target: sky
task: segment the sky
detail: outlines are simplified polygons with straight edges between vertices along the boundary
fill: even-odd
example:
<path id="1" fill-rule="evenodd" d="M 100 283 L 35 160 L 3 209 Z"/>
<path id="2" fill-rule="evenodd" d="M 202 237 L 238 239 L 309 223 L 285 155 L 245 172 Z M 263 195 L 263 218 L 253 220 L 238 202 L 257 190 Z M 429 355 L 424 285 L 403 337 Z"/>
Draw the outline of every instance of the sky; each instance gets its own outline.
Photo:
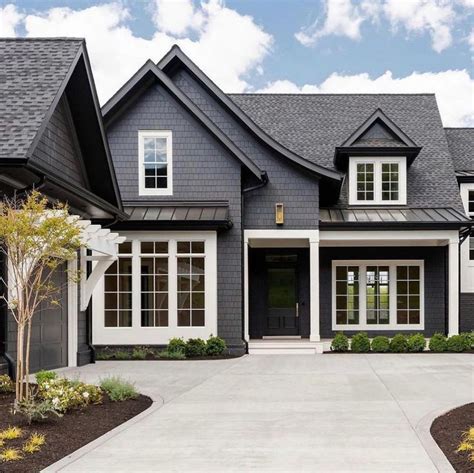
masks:
<path id="1" fill-rule="evenodd" d="M 178 44 L 188 56 L 226 92 L 295 93 L 436 93 L 444 126 L 474 126 L 474 93 L 473 66 L 474 44 L 474 0 L 163 0 L 0 0 L 0 36 L 72 36 L 85 38 L 101 103 L 105 102 L 148 59 L 158 61 L 174 44 Z"/>

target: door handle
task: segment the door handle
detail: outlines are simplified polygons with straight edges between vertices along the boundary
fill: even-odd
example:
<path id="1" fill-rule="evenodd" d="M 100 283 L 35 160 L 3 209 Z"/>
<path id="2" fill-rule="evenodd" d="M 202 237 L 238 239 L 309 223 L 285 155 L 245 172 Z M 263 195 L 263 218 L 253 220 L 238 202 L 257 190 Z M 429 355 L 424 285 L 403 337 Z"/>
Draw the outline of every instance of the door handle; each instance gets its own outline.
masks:
<path id="1" fill-rule="evenodd" d="M 299 304 L 300 303 L 296 302 L 296 318 L 300 317 L 299 316 Z"/>

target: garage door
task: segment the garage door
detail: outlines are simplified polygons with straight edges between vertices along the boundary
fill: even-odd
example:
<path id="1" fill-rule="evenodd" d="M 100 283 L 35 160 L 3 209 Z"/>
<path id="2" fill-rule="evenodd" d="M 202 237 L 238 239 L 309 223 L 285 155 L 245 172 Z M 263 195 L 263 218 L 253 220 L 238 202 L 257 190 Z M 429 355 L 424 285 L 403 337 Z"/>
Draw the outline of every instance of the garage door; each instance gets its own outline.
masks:
<path id="1" fill-rule="evenodd" d="M 32 332 L 30 366 L 31 371 L 33 372 L 43 369 L 47 370 L 67 366 L 67 312 L 68 308 L 67 287 L 67 274 L 64 266 L 57 270 L 52 280 L 56 286 L 61 288 L 61 292 L 56 297 L 59 301 L 59 305 L 43 304 L 40 308 L 39 312 L 35 314 L 32 326 Z"/>

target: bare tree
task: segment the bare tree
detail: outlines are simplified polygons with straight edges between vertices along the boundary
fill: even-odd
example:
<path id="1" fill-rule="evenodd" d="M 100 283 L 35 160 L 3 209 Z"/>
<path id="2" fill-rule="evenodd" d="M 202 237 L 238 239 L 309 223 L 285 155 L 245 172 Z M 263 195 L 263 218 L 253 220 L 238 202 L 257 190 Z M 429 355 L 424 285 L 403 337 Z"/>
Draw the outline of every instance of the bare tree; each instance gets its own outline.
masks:
<path id="1" fill-rule="evenodd" d="M 30 353 L 32 321 L 41 303 L 58 305 L 57 296 L 61 288 L 54 284 L 53 276 L 62 264 L 77 257 L 77 252 L 81 245 L 81 229 L 77 222 L 77 217 L 70 216 L 67 205 L 60 203 L 50 204 L 47 198 L 37 191 L 31 191 L 24 199 L 12 198 L 5 198 L 0 203 L 0 231 L 1 251 L 5 253 L 8 267 L 8 278 L 2 279 L 7 290 L 0 297 L 5 301 L 17 324 L 16 396 L 16 403 L 29 397 Z M 68 274 L 68 278 L 77 278 L 78 275 Z"/>

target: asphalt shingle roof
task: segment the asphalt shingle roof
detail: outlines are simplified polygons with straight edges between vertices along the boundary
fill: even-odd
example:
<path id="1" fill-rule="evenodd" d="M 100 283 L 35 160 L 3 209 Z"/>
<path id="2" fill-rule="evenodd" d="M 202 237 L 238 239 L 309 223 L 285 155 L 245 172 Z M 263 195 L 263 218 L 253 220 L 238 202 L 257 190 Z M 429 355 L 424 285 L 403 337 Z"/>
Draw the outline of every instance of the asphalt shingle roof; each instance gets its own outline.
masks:
<path id="1" fill-rule="evenodd" d="M 418 208 L 439 207 L 452 207 L 460 211 L 463 210 L 445 131 L 442 124 L 434 94 L 229 94 L 230 98 L 263 130 L 290 150 L 311 161 L 329 168 L 334 168 L 333 162 L 335 147 L 340 146 L 378 107 L 405 133 L 422 149 L 408 171 L 408 207 Z M 347 206 L 347 189 L 343 189 L 338 207 Z"/>
<path id="2" fill-rule="evenodd" d="M 81 39 L 49 39 L 45 38 L 31 39 L 0 39 L 0 158 L 24 158 L 45 117 L 83 42 Z"/>
<path id="3" fill-rule="evenodd" d="M 458 171 L 474 171 L 474 128 L 446 128 L 445 131 L 455 170 Z"/>

